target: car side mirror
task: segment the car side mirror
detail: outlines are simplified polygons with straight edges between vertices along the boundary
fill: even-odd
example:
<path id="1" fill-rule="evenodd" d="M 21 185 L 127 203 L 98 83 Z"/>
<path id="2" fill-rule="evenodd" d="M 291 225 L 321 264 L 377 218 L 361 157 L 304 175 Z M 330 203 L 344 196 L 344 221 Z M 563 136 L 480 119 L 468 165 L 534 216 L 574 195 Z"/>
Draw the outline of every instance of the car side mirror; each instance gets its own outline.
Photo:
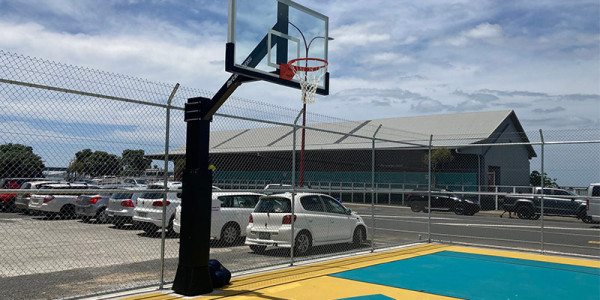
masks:
<path id="1" fill-rule="evenodd" d="M 350 208 L 346 208 L 345 211 L 345 212 L 347 215 L 351 215 L 352 212 Z"/>

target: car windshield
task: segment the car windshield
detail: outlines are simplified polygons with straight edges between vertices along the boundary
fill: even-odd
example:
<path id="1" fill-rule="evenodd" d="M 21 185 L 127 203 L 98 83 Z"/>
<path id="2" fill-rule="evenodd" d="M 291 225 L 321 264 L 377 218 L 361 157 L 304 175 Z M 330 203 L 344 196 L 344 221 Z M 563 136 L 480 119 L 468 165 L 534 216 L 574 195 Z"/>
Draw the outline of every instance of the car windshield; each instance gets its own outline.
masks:
<path id="1" fill-rule="evenodd" d="M 291 203 L 290 199 L 284 198 L 264 198 L 260 200 L 255 209 L 254 212 L 261 213 L 291 213 Z"/>
<path id="2" fill-rule="evenodd" d="M 148 182 L 147 180 L 143 179 L 138 179 L 136 180 L 138 184 L 147 184 Z"/>

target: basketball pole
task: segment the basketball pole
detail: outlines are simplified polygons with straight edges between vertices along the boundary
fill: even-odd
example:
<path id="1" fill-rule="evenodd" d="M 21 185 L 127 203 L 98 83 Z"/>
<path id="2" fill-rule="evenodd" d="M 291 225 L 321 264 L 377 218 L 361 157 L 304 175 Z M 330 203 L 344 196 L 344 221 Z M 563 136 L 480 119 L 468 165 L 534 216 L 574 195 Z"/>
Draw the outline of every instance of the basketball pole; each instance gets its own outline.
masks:
<path id="1" fill-rule="evenodd" d="M 213 116 L 234 91 L 243 83 L 258 80 L 238 73 L 232 75 L 212 98 L 198 97 L 189 99 L 185 106 L 185 120 L 187 124 L 186 145 L 186 165 L 183 176 L 181 209 L 181 228 L 178 266 L 172 288 L 176 293 L 188 296 L 196 296 L 212 292 L 213 288 L 208 265 L 210 257 L 210 242 L 212 183 L 212 172 L 208 169 L 209 163 L 210 122 Z M 248 65 L 254 67 L 267 53 L 266 49 L 268 45 L 266 36 L 250 55 L 247 61 L 251 61 Z M 228 43 L 226 55 L 233 56 L 232 45 Z"/>

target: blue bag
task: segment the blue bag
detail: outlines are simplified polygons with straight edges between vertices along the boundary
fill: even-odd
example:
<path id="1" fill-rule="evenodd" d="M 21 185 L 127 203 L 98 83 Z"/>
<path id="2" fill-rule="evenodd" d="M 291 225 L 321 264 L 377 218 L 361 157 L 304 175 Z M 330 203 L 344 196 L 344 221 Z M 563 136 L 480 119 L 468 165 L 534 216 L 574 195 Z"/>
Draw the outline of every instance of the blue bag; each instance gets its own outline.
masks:
<path id="1" fill-rule="evenodd" d="M 222 265 L 218 260 L 210 259 L 209 262 L 209 270 L 211 277 L 213 288 L 218 288 L 229 284 L 231 277 L 231 272 Z"/>

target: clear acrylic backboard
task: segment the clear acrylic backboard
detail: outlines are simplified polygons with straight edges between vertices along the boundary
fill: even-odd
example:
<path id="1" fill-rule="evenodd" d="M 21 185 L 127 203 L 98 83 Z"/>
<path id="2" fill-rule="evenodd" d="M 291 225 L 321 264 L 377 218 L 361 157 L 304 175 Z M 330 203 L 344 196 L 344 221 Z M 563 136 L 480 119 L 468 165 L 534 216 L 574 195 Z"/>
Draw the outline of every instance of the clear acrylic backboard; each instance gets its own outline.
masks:
<path id="1" fill-rule="evenodd" d="M 228 37 L 226 61 L 226 70 L 259 80 L 263 80 L 300 89 L 300 86 L 296 78 L 280 78 L 281 65 L 298 58 L 315 58 L 327 61 L 329 36 L 328 35 L 328 17 L 313 10 L 289 0 L 229 0 Z M 329 74 L 327 73 L 318 84 L 316 93 L 323 95 L 327 95 L 329 91 Z"/>

